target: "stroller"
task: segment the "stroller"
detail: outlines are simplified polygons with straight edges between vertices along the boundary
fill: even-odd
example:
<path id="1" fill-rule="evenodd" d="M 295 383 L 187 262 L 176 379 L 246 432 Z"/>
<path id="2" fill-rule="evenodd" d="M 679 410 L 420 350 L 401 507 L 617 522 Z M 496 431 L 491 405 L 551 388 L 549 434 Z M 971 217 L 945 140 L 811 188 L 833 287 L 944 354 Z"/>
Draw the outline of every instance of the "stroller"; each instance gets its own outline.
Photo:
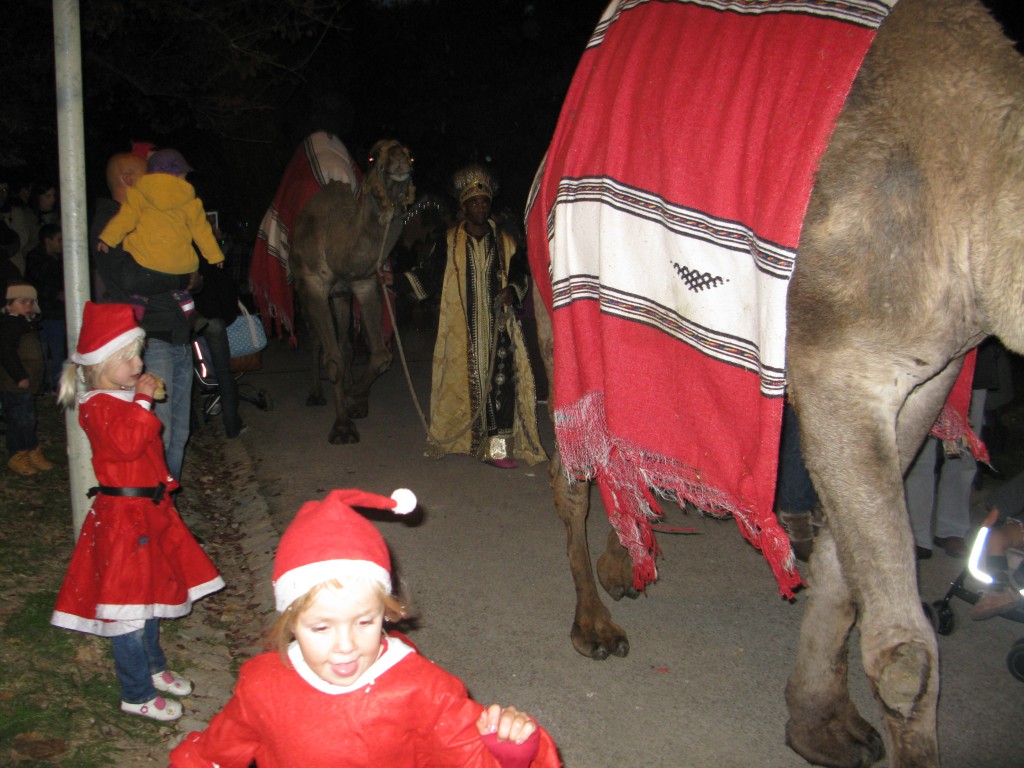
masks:
<path id="1" fill-rule="evenodd" d="M 992 525 L 987 519 L 980 529 L 972 545 L 967 565 L 951 583 L 949 589 L 943 598 L 932 603 L 923 605 L 925 612 L 939 635 L 950 635 L 956 627 L 956 615 L 950 605 L 951 599 L 956 596 L 974 606 L 981 598 L 983 593 L 969 589 L 965 584 L 968 577 L 985 586 L 993 584 L 994 578 L 982 567 L 985 544 Z M 1011 675 L 1019 681 L 1024 682 L 1024 636 L 1014 642 L 1006 658 L 1006 663 Z M 1017 549 L 1008 549 L 1006 555 L 1011 573 L 1024 561 L 1024 551 Z M 1019 602 L 1018 605 L 1001 617 L 1024 624 L 1024 608 Z M 1024 589 L 1020 589 L 1023 596 Z"/>
<path id="2" fill-rule="evenodd" d="M 245 373 L 258 370 L 262 367 L 262 350 L 267 342 L 257 317 L 251 315 L 240 301 L 241 316 L 228 329 L 228 339 L 231 352 L 231 372 L 236 381 L 239 400 L 251 403 L 261 410 L 266 411 L 272 410 L 273 404 L 268 392 L 241 380 Z M 220 390 L 210 357 L 209 348 L 205 339 L 201 336 L 192 341 L 195 378 L 197 385 L 193 390 L 193 426 L 197 428 L 222 411 Z M 241 338 L 240 342 L 233 341 L 233 338 Z"/>

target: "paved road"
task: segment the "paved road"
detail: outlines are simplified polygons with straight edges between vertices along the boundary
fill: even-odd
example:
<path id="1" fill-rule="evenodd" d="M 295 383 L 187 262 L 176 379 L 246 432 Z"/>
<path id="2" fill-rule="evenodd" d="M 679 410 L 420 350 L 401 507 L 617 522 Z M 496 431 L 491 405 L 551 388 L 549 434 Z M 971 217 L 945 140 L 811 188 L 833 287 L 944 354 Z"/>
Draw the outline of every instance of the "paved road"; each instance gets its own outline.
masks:
<path id="1" fill-rule="evenodd" d="M 363 442 L 353 446 L 330 446 L 325 439 L 333 416 L 328 408 L 307 408 L 309 353 L 272 341 L 260 370 L 244 379 L 271 395 L 275 407 L 266 413 L 243 403 L 243 417 L 250 429 L 242 438 L 276 527 L 283 527 L 302 503 L 337 487 L 358 487 L 386 494 L 399 486 L 414 489 L 425 513 L 413 524 L 385 521 L 378 524 L 392 546 L 403 583 L 421 619 L 412 636 L 426 654 L 464 680 L 477 700 L 513 703 L 535 714 L 553 733 L 569 768 L 656 766 L 789 768 L 806 764 L 785 746 L 783 689 L 790 670 L 804 604 L 781 601 L 767 564 L 742 538 L 733 523 L 674 513 L 669 523 L 697 527 L 699 536 L 662 536 L 661 580 L 641 599 L 613 605 L 613 615 L 629 631 L 632 647 L 629 657 L 596 663 L 575 653 L 568 638 L 575 598 L 565 558 L 564 530 L 553 511 L 545 466 L 501 471 L 458 456 L 435 462 L 422 457 L 423 432 L 399 363 L 374 387 L 369 418 L 359 423 Z M 943 687 L 939 729 L 944 766 L 1000 768 L 1023 765 L 1024 686 L 1007 673 L 1005 655 L 1024 627 L 1001 618 L 980 624 L 969 621 L 966 602 L 953 600 L 959 628 L 940 639 Z M 929 600 L 940 599 L 961 564 L 939 553 L 921 565 L 922 594 Z M 429 385 L 429 334 L 405 333 L 414 386 L 426 409 Z M 871 722 L 878 724 L 877 711 L 859 667 L 855 645 L 851 675 L 854 700 Z M 595 492 L 590 545 L 598 552 L 609 529 Z M 542 435 L 551 446 L 551 426 L 542 414 Z"/>

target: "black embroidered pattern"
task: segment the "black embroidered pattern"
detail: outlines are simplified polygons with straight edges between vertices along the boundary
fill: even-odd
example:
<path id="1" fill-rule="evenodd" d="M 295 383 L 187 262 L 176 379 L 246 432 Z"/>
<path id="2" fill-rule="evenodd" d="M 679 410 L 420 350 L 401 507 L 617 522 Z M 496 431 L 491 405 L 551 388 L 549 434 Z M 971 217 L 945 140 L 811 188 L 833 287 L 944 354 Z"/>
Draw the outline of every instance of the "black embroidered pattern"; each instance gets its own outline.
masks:
<path id="1" fill-rule="evenodd" d="M 683 265 L 673 262 L 674 269 L 690 291 L 695 292 L 699 292 L 708 289 L 718 287 L 727 282 L 724 278 L 695 270 Z"/>

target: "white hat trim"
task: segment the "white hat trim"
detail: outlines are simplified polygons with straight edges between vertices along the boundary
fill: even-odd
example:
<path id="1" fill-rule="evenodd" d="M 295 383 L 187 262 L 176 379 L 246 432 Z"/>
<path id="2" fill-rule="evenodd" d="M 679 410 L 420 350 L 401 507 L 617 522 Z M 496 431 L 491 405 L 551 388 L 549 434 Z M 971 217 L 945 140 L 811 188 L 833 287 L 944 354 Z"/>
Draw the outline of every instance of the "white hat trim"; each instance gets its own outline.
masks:
<path id="1" fill-rule="evenodd" d="M 294 601 L 322 583 L 335 579 L 343 582 L 347 579 L 356 578 L 381 583 L 387 592 L 391 592 L 391 580 L 389 572 L 377 563 L 366 560 L 338 559 L 311 563 L 294 568 L 286 572 L 274 583 L 275 603 L 277 612 L 284 612 Z"/>
<path id="2" fill-rule="evenodd" d="M 126 347 L 136 339 L 145 336 L 145 331 L 139 327 L 135 327 L 119 335 L 96 350 L 84 354 L 80 354 L 77 350 L 70 355 L 70 360 L 79 365 L 95 365 L 102 362 L 115 352 Z"/>

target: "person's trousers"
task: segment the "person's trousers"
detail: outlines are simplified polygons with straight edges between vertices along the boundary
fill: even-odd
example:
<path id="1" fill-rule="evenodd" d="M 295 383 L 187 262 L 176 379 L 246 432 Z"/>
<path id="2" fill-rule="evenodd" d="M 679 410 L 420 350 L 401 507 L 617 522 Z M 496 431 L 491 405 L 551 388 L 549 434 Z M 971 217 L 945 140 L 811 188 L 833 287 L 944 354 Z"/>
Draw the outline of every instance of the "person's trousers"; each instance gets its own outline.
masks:
<path id="1" fill-rule="evenodd" d="M 163 441 L 168 469 L 175 479 L 180 481 L 185 448 L 190 434 L 191 394 L 193 371 L 192 349 L 190 344 L 177 345 L 151 337 L 147 342 L 144 358 L 146 371 L 164 379 L 167 394 L 166 401 L 154 403 L 154 411 L 163 425 Z"/>
<path id="2" fill-rule="evenodd" d="M 916 546 L 931 549 L 934 538 L 964 537 L 970 528 L 971 495 L 978 464 L 969 448 L 962 448 L 958 457 L 947 457 L 942 449 L 941 441 L 929 434 L 906 474 L 905 479 L 906 501 Z M 986 389 L 972 391 L 969 417 L 971 428 L 980 435 L 983 423 Z"/>
<path id="3" fill-rule="evenodd" d="M 159 644 L 159 620 L 151 619 L 145 622 L 144 628 L 128 634 L 112 637 L 112 646 L 116 673 L 121 689 L 121 700 L 128 703 L 139 704 L 149 701 L 158 695 L 152 681 L 152 675 L 165 671 L 167 667 L 166 658 Z"/>
<path id="4" fill-rule="evenodd" d="M 35 449 L 38 445 L 36 408 L 34 395 L 28 392 L 0 392 L 0 402 L 3 414 L 7 424 L 6 441 L 6 446 L 11 456 L 22 451 Z"/>

